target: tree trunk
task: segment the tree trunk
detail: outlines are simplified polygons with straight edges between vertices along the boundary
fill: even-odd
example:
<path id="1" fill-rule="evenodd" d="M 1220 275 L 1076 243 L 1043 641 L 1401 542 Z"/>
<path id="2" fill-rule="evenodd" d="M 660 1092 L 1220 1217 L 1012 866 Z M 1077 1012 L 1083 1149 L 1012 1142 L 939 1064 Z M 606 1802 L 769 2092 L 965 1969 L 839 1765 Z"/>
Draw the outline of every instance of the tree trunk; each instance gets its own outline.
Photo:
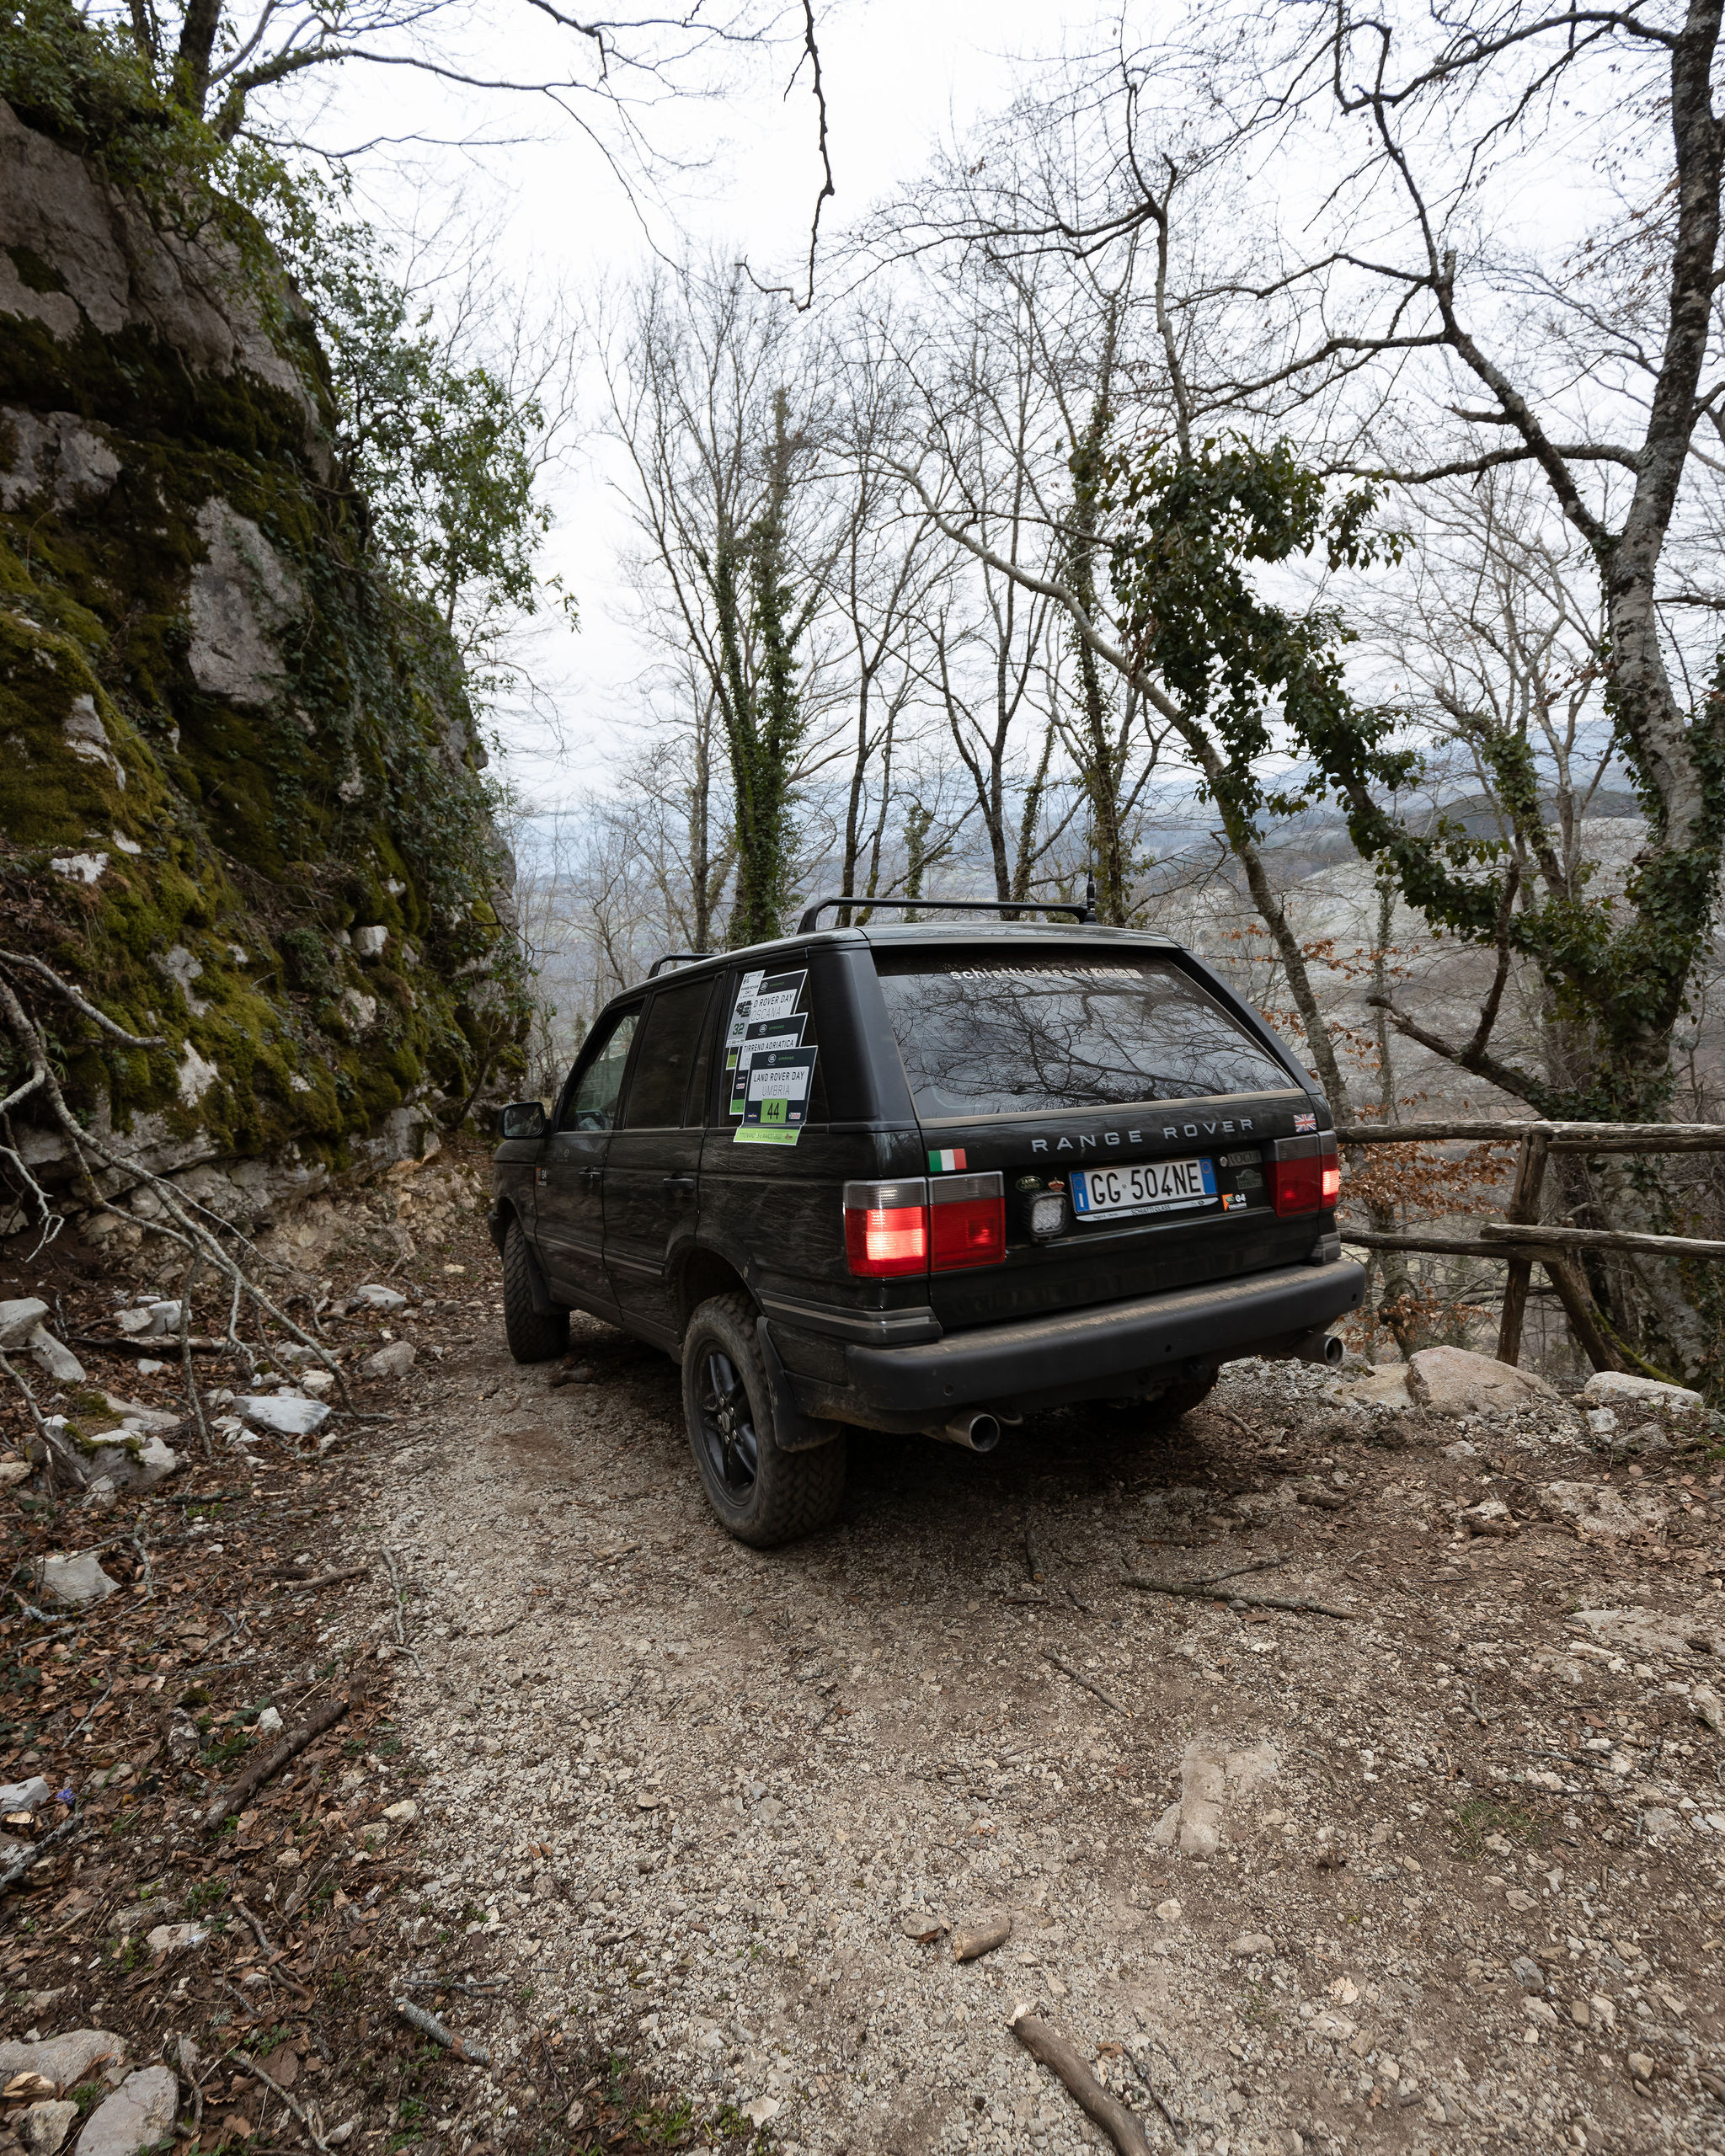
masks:
<path id="1" fill-rule="evenodd" d="M 1091 867 L 1097 888 L 1096 916 L 1107 926 L 1125 926 L 1130 905 L 1130 875 L 1123 842 L 1120 793 L 1125 763 L 1112 729 L 1098 659 L 1092 648 L 1080 637 L 1075 639 L 1080 689 L 1077 762 L 1089 809 Z M 1112 419 L 1104 395 L 1095 398 L 1085 434 L 1073 451 L 1074 501 L 1066 579 L 1088 616 L 1093 619 L 1097 612 L 1095 576 L 1097 466 Z"/>
<path id="2" fill-rule="evenodd" d="M 782 389 L 776 393 L 766 503 L 741 548 L 726 536 L 714 550 L 711 584 L 720 624 L 725 693 L 722 698 L 734 788 L 737 868 L 727 943 L 733 949 L 779 936 L 788 898 L 793 837 L 791 821 L 790 773 L 804 728 L 793 654 L 799 628 L 788 580 L 786 528 L 794 447 L 788 425 L 788 399 Z M 746 569 L 749 583 L 749 624 L 760 659 L 752 678 L 745 671 L 740 572 Z"/>
<path id="3" fill-rule="evenodd" d="M 202 118 L 208 95 L 213 47 L 221 18 L 221 0 L 190 0 L 183 20 L 174 70 L 173 88 L 175 100 L 197 118 Z"/>

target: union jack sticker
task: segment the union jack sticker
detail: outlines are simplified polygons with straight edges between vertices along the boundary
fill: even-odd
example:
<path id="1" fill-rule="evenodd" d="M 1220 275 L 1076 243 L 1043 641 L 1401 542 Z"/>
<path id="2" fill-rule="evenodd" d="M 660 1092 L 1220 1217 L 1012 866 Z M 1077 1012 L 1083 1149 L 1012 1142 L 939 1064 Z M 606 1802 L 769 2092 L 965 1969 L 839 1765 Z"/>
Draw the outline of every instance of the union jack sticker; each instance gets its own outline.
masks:
<path id="1" fill-rule="evenodd" d="M 1315 1133 L 1316 1129 L 1316 1118 L 1315 1113 L 1295 1113 L 1293 1118 L 1294 1131 L 1297 1134 Z"/>
<path id="2" fill-rule="evenodd" d="M 964 1171 L 967 1166 L 967 1156 L 965 1150 L 962 1149 L 930 1150 L 927 1155 L 928 1166 L 932 1172 Z"/>

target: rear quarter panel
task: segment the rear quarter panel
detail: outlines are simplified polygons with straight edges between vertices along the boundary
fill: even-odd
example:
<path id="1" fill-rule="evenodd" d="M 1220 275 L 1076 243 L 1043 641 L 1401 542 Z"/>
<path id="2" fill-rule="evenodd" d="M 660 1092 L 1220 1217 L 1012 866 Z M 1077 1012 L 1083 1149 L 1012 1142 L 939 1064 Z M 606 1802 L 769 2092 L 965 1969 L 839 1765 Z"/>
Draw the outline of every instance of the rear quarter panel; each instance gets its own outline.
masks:
<path id="1" fill-rule="evenodd" d="M 804 1127 L 793 1146 L 739 1143 L 723 1106 L 724 1073 L 718 1070 L 701 1165 L 700 1241 L 728 1259 L 752 1291 L 866 1311 L 927 1305 L 927 1281 L 889 1282 L 857 1280 L 848 1271 L 844 1248 L 842 1196 L 845 1182 L 922 1173 L 921 1137 L 871 958 L 861 945 L 817 947 L 808 954 L 810 1012 L 827 1104 L 827 1122 Z M 721 998 L 721 1022 L 736 988 L 734 974 Z M 801 961 L 775 958 L 781 969 Z"/>

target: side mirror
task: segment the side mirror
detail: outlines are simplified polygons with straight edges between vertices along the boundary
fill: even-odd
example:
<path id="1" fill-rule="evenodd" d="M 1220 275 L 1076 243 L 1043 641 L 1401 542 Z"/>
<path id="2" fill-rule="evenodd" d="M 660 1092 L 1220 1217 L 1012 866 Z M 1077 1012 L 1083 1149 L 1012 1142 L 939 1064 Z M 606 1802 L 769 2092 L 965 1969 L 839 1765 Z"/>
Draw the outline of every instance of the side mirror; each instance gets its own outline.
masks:
<path id="1" fill-rule="evenodd" d="M 547 1119 L 542 1104 L 537 1100 L 512 1102 L 501 1110 L 499 1118 L 500 1136 L 504 1139 L 531 1139 L 542 1137 L 547 1129 Z"/>

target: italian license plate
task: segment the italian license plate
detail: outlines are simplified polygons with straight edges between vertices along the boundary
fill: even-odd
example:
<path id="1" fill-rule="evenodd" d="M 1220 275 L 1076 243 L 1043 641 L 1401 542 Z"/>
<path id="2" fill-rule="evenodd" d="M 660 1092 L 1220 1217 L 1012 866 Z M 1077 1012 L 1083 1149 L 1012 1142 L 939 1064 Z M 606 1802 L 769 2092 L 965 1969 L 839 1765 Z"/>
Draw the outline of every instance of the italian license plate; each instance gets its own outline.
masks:
<path id="1" fill-rule="evenodd" d="M 1207 1158 L 1175 1161 L 1074 1171 L 1070 1178 L 1075 1214 L 1079 1221 L 1189 1209 L 1215 1203 L 1217 1196 L 1212 1163 Z"/>

